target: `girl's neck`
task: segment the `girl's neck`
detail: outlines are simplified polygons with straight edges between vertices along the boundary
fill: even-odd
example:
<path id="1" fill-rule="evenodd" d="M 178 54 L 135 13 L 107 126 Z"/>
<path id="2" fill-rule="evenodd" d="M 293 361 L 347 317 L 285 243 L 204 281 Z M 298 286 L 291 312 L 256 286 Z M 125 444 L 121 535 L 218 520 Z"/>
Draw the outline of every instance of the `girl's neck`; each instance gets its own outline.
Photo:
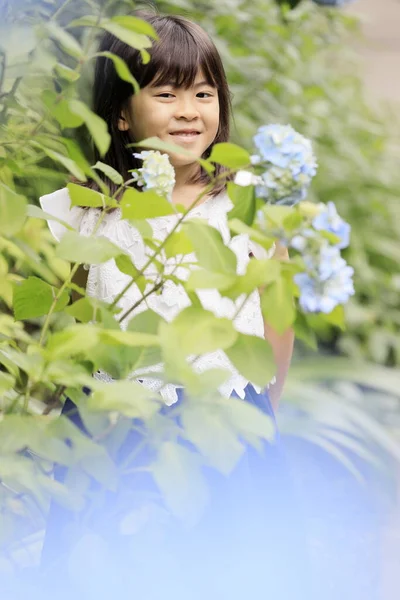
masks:
<path id="1" fill-rule="evenodd" d="M 172 200 L 173 204 L 182 204 L 185 208 L 189 208 L 200 194 L 202 193 L 205 187 L 204 183 L 189 183 L 179 186 L 175 185 L 172 195 Z M 207 199 L 206 195 L 200 199 L 199 204 L 203 202 Z"/>
<path id="2" fill-rule="evenodd" d="M 192 183 L 191 181 L 195 176 L 198 169 L 198 164 L 175 168 L 175 175 L 176 181 L 172 196 L 172 202 L 175 204 L 180 204 L 187 208 L 192 204 L 205 188 L 205 184 L 200 182 L 198 183 Z M 199 203 L 203 202 L 207 198 L 204 196 Z"/>

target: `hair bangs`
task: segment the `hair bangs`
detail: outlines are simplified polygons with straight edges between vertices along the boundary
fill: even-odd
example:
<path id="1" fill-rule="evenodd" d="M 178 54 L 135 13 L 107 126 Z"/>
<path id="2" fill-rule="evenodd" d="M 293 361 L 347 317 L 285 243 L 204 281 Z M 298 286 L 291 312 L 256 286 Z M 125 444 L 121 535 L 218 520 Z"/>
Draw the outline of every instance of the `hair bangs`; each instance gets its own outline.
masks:
<path id="1" fill-rule="evenodd" d="M 150 49 L 151 60 L 143 71 L 139 83 L 142 88 L 150 84 L 156 86 L 171 85 L 188 89 L 194 85 L 197 76 L 200 71 L 208 84 L 214 87 L 218 87 L 213 72 L 213 55 L 203 35 L 199 35 L 196 27 L 190 28 L 184 23 L 169 20 L 159 32 L 160 40 Z"/>

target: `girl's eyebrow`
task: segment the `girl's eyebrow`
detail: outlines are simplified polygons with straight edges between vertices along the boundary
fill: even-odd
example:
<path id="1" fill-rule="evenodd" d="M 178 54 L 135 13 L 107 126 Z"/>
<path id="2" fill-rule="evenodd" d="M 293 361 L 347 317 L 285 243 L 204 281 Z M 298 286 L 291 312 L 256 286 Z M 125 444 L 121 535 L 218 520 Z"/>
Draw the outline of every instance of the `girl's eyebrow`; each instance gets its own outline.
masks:
<path id="1" fill-rule="evenodd" d="M 174 88 L 179 87 L 181 87 L 176 85 L 176 82 L 172 81 L 170 81 L 163 84 L 150 85 L 154 88 L 170 87 Z M 205 80 L 201 80 L 203 81 L 197 83 L 192 87 L 197 88 L 205 86 L 215 87 L 215 85 L 211 84 L 207 81 Z"/>

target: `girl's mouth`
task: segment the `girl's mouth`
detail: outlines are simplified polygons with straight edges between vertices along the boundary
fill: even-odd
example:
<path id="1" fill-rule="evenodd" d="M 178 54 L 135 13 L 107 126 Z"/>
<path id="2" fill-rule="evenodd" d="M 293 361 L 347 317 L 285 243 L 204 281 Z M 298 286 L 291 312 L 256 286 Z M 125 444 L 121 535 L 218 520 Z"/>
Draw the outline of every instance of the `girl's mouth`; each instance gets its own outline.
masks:
<path id="1" fill-rule="evenodd" d="M 179 142 L 184 144 L 188 144 L 193 142 L 197 140 L 197 138 L 200 134 L 200 132 L 195 130 L 183 130 L 179 131 L 171 132 L 170 134 L 174 139 L 174 141 Z"/>
<path id="2" fill-rule="evenodd" d="M 172 132 L 169 134 L 175 137 L 186 137 L 191 138 L 189 137 L 194 137 L 200 134 L 200 132 L 196 130 L 182 130 L 178 131 Z"/>

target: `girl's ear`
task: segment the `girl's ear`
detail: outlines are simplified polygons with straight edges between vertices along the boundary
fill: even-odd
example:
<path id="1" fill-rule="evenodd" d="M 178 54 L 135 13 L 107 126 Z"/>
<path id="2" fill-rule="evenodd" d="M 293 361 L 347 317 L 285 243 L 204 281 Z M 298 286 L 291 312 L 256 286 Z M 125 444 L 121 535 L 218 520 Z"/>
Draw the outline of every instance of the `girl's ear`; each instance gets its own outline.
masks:
<path id="1" fill-rule="evenodd" d="M 125 131 L 129 130 L 129 124 L 125 116 L 124 112 L 122 112 L 118 121 L 118 129 L 121 131 Z"/>

